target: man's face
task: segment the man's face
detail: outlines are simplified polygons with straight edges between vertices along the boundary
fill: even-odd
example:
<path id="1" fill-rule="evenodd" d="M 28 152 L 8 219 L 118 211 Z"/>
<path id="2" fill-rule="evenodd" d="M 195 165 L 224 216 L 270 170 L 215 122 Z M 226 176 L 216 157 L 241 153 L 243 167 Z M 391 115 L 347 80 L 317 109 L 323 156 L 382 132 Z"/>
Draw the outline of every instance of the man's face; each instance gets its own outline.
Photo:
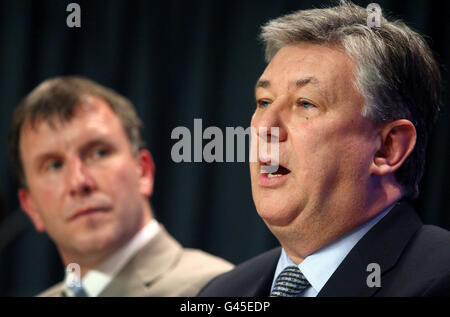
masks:
<path id="1" fill-rule="evenodd" d="M 251 124 L 257 130 L 262 127 L 270 128 L 279 127 L 279 170 L 271 175 L 261 172 L 261 166 L 269 161 L 271 154 L 250 165 L 253 198 L 259 214 L 274 233 L 283 228 L 291 227 L 290 232 L 316 232 L 330 228 L 337 228 L 361 222 L 364 215 L 352 214 L 353 210 L 362 210 L 356 204 L 367 199 L 363 196 L 369 177 L 369 167 L 373 158 L 377 138 L 376 127 L 361 115 L 363 99 L 354 86 L 354 62 L 341 50 L 324 46 L 303 43 L 284 47 L 279 51 L 269 64 L 257 83 L 255 92 L 257 105 Z M 260 134 L 257 143 L 263 142 Z"/>
<path id="2" fill-rule="evenodd" d="M 142 151 L 137 155 L 133 155 L 129 141 L 118 117 L 102 99 L 90 97 L 76 107 L 73 118 L 67 122 L 56 121 L 53 129 L 48 122 L 38 118 L 33 129 L 27 121 L 22 128 L 20 140 L 20 149 L 28 190 L 20 189 L 19 194 L 21 206 L 31 218 L 38 231 L 46 231 L 55 242 L 63 256 L 98 254 L 108 255 L 130 239 L 150 218 L 149 210 L 144 208 L 147 198 L 152 194 L 153 178 L 153 163 L 149 151 Z"/>

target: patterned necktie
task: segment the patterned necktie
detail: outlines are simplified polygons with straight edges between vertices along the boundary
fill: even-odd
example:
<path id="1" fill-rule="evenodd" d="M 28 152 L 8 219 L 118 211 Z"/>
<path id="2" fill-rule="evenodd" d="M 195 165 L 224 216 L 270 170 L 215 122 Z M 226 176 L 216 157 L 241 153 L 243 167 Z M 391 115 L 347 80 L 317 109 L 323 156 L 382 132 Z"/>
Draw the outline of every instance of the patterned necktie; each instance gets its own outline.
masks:
<path id="1" fill-rule="evenodd" d="M 298 297 L 310 284 L 301 272 L 296 266 L 288 266 L 281 272 L 277 279 L 274 287 L 270 295 L 272 297 Z"/>

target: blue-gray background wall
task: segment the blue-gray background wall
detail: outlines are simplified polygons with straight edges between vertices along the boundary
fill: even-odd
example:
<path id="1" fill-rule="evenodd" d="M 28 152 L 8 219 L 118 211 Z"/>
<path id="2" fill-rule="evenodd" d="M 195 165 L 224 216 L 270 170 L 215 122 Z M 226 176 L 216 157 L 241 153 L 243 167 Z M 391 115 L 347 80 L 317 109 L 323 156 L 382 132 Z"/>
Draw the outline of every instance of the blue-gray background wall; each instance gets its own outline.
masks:
<path id="1" fill-rule="evenodd" d="M 174 142 L 170 137 L 171 131 L 178 126 L 193 128 L 193 118 L 202 118 L 204 127 L 247 127 L 254 108 L 253 85 L 264 69 L 263 49 L 257 39 L 260 26 L 269 19 L 297 10 L 328 5 L 329 1 L 280 0 L 205 0 L 127 1 L 1 0 L 0 5 L 0 148 L 6 153 L 7 135 L 12 111 L 22 97 L 42 81 L 53 76 L 75 74 L 85 76 L 114 89 L 132 100 L 145 124 L 145 136 L 156 163 L 155 191 L 151 201 L 157 217 L 184 246 L 199 248 L 238 263 L 276 245 L 275 240 L 257 215 L 251 197 L 248 163 L 174 163 L 169 153 Z M 449 167 L 450 156 L 448 96 L 449 87 L 450 35 L 448 23 L 449 7 L 447 1 L 378 1 L 383 10 L 403 19 L 412 27 L 426 35 L 443 68 L 445 94 L 443 111 L 434 131 L 427 158 L 427 169 L 421 185 L 421 197 L 415 202 L 423 221 L 450 229 L 450 206 L 447 198 L 450 194 Z M 63 275 L 63 268 L 53 245 L 46 235 L 36 233 L 29 222 L 19 210 L 16 193 L 17 187 L 5 154 L 0 157 L 0 242 L 0 296 L 30 296 L 60 280 Z M 66 7 L 71 1 L 81 5 L 81 29 L 69 29 L 66 25 Z M 372 1 L 355 1 L 365 7 Z"/>

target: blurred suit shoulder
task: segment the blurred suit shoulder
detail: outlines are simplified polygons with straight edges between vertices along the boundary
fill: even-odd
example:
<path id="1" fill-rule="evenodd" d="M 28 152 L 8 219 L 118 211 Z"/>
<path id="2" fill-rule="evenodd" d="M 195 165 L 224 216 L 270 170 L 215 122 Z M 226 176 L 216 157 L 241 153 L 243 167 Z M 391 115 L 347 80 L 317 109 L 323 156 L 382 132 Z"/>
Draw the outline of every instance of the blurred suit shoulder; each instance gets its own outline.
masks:
<path id="1" fill-rule="evenodd" d="M 53 286 L 38 294 L 37 297 L 62 297 L 62 293 L 64 282 L 61 282 Z"/>
<path id="2" fill-rule="evenodd" d="M 225 260 L 207 253 L 200 250 L 183 248 L 161 225 L 161 229 L 153 239 L 133 256 L 99 295 L 99 297 L 145 297 L 156 296 L 160 297 L 195 296 L 203 286 L 216 276 L 231 269 L 235 266 Z M 62 296 L 62 282 L 38 295 L 47 297 Z"/>

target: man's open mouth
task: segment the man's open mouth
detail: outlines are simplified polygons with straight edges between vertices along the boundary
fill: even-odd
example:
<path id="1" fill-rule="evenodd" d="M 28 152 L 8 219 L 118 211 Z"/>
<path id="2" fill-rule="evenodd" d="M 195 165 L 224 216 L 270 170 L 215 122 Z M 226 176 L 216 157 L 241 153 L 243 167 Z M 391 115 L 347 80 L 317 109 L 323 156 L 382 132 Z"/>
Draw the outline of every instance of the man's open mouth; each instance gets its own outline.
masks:
<path id="1" fill-rule="evenodd" d="M 261 173 L 263 174 L 267 174 L 267 177 L 270 178 L 281 177 L 281 176 L 289 174 L 291 171 L 283 166 L 279 165 L 278 166 L 274 165 L 262 165 L 261 168 Z"/>

